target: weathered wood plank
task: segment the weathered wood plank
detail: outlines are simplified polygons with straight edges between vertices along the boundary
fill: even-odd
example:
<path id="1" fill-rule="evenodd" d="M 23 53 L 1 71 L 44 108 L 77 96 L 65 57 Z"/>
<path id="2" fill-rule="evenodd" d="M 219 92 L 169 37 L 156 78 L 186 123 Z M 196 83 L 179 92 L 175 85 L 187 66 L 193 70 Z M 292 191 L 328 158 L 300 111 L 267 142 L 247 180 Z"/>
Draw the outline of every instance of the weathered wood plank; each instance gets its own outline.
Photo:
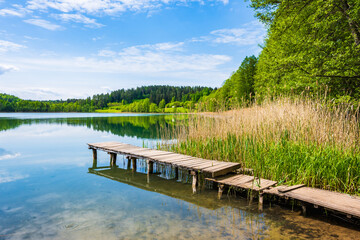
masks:
<path id="1" fill-rule="evenodd" d="M 358 197 L 352 196 L 345 194 L 319 189 L 312 188 L 308 187 L 303 187 L 283 194 L 288 197 L 310 203 L 319 206 L 329 209 L 355 216 L 360 218 L 360 198 Z"/>
<path id="2" fill-rule="evenodd" d="M 283 193 L 285 193 L 299 188 L 304 187 L 305 187 L 305 184 L 301 184 L 299 185 L 289 186 L 285 186 L 279 187 L 277 188 L 278 192 Z"/>

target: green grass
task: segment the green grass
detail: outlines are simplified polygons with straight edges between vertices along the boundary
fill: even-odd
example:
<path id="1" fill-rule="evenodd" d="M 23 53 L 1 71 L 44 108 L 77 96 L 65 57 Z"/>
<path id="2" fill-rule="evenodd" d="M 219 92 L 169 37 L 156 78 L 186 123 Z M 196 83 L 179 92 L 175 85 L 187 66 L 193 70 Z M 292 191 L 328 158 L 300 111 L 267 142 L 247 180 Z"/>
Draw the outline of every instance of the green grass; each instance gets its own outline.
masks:
<path id="1" fill-rule="evenodd" d="M 344 151 L 334 146 L 323 147 L 312 144 L 291 141 L 284 139 L 280 142 L 275 142 L 258 140 L 251 136 L 245 136 L 239 137 L 229 134 L 225 139 L 213 138 L 209 138 L 205 140 L 198 140 L 188 139 L 163 148 L 172 151 L 193 156 L 209 159 L 237 162 L 241 163 L 244 168 L 253 168 L 255 176 L 278 181 L 283 184 L 305 184 L 309 186 L 324 189 L 359 195 L 360 191 L 360 153 L 349 150 Z"/>

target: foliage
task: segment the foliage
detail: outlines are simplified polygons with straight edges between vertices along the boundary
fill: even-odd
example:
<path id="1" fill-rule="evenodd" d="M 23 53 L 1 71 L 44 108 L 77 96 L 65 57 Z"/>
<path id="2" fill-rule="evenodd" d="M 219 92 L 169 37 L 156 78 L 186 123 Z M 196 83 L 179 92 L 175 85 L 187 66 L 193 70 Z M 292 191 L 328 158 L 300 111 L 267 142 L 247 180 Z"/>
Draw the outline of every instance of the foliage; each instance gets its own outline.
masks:
<path id="1" fill-rule="evenodd" d="M 201 102 L 203 110 L 211 111 L 215 111 L 220 109 L 224 110 L 241 105 L 247 103 L 255 96 L 254 89 L 254 77 L 256 73 L 257 59 L 255 56 L 251 56 L 245 58 L 236 72 L 234 72 L 230 78 L 225 81 L 222 87 L 208 96 L 203 98 Z"/>
<path id="2" fill-rule="evenodd" d="M 358 101 L 360 97 L 360 2 L 356 0 L 308 0 L 304 1 L 286 0 L 279 1 L 267 0 L 252 0 L 252 6 L 257 12 L 259 19 L 266 23 L 269 28 L 265 46 L 260 54 L 255 79 L 255 92 L 262 95 L 275 95 L 285 93 L 300 93 L 306 90 L 316 95 L 326 90 L 328 95 L 333 98 L 341 98 L 341 96 L 348 96 Z"/>
<path id="3" fill-rule="evenodd" d="M 191 110 L 195 108 L 195 103 L 200 100 L 203 96 L 207 96 L 214 89 L 206 87 L 184 87 L 162 86 L 144 86 L 133 89 L 126 90 L 122 89 L 106 94 L 93 95 L 93 98 L 88 97 L 87 99 L 69 99 L 65 101 L 41 101 L 23 100 L 11 95 L 0 94 L 0 112 L 92 112 L 98 109 L 109 107 L 111 111 L 119 110 L 121 112 L 163 112 L 167 103 L 174 102 L 179 102 L 181 106 Z"/>

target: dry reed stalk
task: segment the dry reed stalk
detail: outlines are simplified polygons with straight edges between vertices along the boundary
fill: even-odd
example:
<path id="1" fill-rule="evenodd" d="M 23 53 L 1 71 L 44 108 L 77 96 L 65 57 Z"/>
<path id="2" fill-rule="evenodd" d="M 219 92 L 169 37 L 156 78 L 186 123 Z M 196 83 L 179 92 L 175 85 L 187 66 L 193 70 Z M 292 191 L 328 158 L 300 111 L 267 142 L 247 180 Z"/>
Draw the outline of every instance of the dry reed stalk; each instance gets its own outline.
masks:
<path id="1" fill-rule="evenodd" d="M 321 102 L 308 100 L 292 100 L 288 98 L 285 98 L 274 101 L 265 101 L 259 105 L 255 104 L 247 108 L 243 108 L 219 113 L 207 113 L 190 119 L 188 130 L 176 128 L 174 136 L 180 141 L 187 139 L 196 139 L 219 138 L 224 139 L 230 134 L 234 134 L 238 136 L 250 135 L 259 140 L 274 141 L 280 141 L 286 133 L 288 140 L 297 141 L 301 141 L 309 143 L 315 143 L 321 146 L 326 145 L 335 145 L 344 149 L 352 148 L 357 146 L 359 135 L 359 123 L 355 114 L 349 114 L 347 109 L 345 109 L 341 106 L 337 106 L 330 110 Z"/>

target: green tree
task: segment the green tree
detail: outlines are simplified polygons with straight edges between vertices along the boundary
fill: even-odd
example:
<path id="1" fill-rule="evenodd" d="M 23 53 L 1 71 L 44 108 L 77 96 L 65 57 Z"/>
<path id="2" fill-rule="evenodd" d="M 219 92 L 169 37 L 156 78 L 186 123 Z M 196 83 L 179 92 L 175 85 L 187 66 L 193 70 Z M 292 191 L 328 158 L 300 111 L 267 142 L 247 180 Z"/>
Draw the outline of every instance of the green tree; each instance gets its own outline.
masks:
<path id="1" fill-rule="evenodd" d="M 165 99 L 162 99 L 159 104 L 159 108 L 162 109 L 164 109 L 166 104 Z"/>
<path id="2" fill-rule="evenodd" d="M 255 78 L 255 89 L 257 93 L 264 94 L 270 93 L 275 94 L 285 92 L 292 92 L 299 93 L 307 89 L 314 92 L 329 88 L 331 96 L 337 97 L 347 95 L 359 100 L 360 94 L 360 1 L 356 0 L 309 0 L 305 1 L 287 0 L 252 0 L 251 6 L 255 8 L 257 15 L 268 27 L 268 36 L 263 49 L 260 55 Z"/>

